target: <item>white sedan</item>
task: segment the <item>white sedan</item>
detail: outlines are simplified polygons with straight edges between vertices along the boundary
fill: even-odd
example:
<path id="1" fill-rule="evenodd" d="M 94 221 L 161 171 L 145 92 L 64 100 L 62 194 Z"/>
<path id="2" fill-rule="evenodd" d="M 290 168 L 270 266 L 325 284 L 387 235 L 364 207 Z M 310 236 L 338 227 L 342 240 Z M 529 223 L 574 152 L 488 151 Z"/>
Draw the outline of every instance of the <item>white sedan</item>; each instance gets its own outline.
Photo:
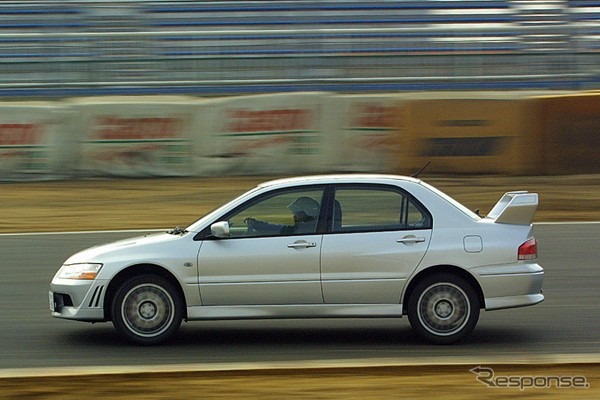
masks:
<path id="1" fill-rule="evenodd" d="M 141 344 L 157 344 L 173 336 L 183 320 L 267 319 L 282 318 L 399 318 L 406 314 L 415 332 L 426 341 L 438 344 L 454 343 L 468 335 L 477 323 L 481 309 L 492 310 L 533 305 L 542 301 L 543 269 L 536 263 L 537 243 L 532 234 L 532 220 L 538 204 L 537 193 L 507 192 L 485 218 L 480 216 L 420 179 L 398 176 L 366 175 L 332 175 L 283 179 L 263 183 L 186 227 L 90 248 L 71 256 L 57 272 L 50 285 L 50 308 L 54 317 L 92 322 L 112 321 L 117 331 L 130 342 Z"/>

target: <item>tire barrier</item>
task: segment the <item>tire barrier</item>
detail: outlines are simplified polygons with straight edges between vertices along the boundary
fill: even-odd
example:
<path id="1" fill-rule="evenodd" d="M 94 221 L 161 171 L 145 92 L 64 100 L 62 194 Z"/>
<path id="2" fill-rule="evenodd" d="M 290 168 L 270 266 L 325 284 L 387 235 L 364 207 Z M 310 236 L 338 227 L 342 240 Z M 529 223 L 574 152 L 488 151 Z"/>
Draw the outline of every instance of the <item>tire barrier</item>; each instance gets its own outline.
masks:
<path id="1" fill-rule="evenodd" d="M 428 171 L 441 174 L 574 174 L 599 172 L 600 92 L 559 93 L 547 92 L 400 93 L 396 94 L 347 95 L 323 92 L 306 92 L 207 99 L 189 96 L 148 96 L 79 98 L 53 102 L 0 102 L 0 181 L 16 181 L 102 177 L 210 176 L 217 175 L 281 175 L 332 172 L 412 173 L 431 161 Z"/>

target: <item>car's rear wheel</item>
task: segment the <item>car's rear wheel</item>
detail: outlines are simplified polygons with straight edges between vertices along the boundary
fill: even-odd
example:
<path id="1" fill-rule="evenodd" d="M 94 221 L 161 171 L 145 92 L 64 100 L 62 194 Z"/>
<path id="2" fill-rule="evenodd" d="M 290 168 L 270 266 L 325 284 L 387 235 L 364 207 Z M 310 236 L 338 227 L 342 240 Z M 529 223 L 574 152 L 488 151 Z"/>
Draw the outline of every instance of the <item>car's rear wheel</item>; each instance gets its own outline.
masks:
<path id="1" fill-rule="evenodd" d="M 172 336 L 180 326 L 183 316 L 183 303 L 177 290 L 168 280 L 156 275 L 142 275 L 144 276 L 133 277 L 125 281 L 116 292 L 112 307 L 112 316 L 113 324 L 118 332 L 127 340 L 134 343 L 145 345 L 157 344 L 166 340 Z"/>
<path id="2" fill-rule="evenodd" d="M 425 278 L 416 285 L 410 296 L 408 304 L 408 317 L 414 331 L 421 337 L 429 342 L 436 344 L 449 344 L 461 340 L 473 330 L 479 320 L 480 306 L 477 294 L 472 285 L 462 278 L 452 274 L 443 273 L 430 276 Z"/>

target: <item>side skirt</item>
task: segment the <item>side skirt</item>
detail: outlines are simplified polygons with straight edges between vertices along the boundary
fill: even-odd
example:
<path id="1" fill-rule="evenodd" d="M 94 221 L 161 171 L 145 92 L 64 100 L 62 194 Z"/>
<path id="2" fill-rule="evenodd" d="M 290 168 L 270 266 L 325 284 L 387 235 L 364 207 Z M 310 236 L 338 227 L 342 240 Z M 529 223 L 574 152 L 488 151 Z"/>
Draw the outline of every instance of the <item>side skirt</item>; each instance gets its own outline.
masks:
<path id="1" fill-rule="evenodd" d="M 187 308 L 187 320 L 191 321 L 196 320 L 228 320 L 251 319 L 282 319 L 305 318 L 400 318 L 402 315 L 402 304 L 356 304 L 330 305 L 318 304 L 316 305 L 251 305 L 229 306 L 195 306 Z"/>

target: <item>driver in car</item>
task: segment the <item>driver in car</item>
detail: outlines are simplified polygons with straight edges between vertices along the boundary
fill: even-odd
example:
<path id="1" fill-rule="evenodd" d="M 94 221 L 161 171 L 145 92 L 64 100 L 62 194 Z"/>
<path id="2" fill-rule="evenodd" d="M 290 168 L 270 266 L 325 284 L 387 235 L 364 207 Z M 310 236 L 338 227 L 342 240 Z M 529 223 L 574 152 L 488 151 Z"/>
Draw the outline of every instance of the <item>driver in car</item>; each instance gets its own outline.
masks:
<path id="1" fill-rule="evenodd" d="M 317 201 L 309 197 L 304 196 L 296 199 L 286 207 L 293 213 L 294 225 L 276 224 L 272 224 L 268 222 L 260 221 L 252 217 L 245 218 L 244 221 L 251 231 L 266 234 L 279 234 L 310 233 L 315 233 L 320 205 Z"/>

